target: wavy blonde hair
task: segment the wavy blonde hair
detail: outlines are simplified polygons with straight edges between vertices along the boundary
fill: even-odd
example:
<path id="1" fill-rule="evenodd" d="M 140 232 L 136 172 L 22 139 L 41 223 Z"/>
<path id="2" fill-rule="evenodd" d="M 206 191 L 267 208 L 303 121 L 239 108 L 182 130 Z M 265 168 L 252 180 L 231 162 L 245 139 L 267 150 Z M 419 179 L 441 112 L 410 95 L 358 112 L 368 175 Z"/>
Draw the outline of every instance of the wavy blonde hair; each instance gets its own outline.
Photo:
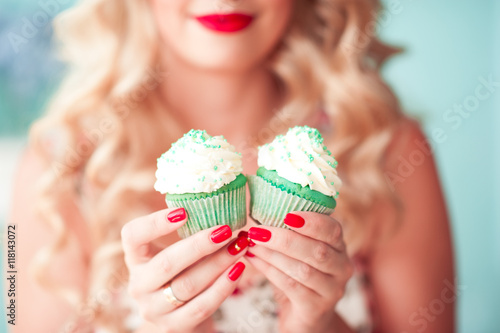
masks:
<path id="1" fill-rule="evenodd" d="M 69 65 L 69 72 L 49 107 L 48 113 L 32 127 L 31 144 L 51 164 L 40 183 L 39 209 L 42 219 L 56 232 L 56 241 L 41 252 L 35 261 L 35 271 L 40 282 L 60 293 L 76 307 L 77 315 L 67 328 L 101 325 L 118 332 L 127 331 L 123 326 L 123 312 L 118 311 L 116 298 L 126 284 L 127 276 L 120 240 L 120 229 L 128 220 L 152 211 L 148 203 L 159 198 L 153 192 L 156 159 L 168 145 L 182 134 L 174 115 L 161 105 L 156 87 L 161 83 L 164 74 L 158 65 L 160 57 L 159 38 L 148 1 L 126 0 L 85 0 L 59 15 L 54 23 L 64 59 Z M 269 125 L 276 132 L 305 121 L 320 104 L 334 126 L 330 144 L 339 164 L 344 183 L 337 211 L 344 219 L 346 238 L 353 247 L 360 249 L 374 229 L 368 225 L 368 214 L 377 202 L 394 200 L 383 176 L 382 166 L 384 154 L 401 114 L 397 100 L 378 72 L 383 61 L 398 50 L 381 43 L 374 35 L 375 15 L 380 9 L 379 0 L 298 0 L 293 21 L 272 58 L 270 68 L 286 89 L 288 99 L 283 110 L 276 114 L 275 119 L 288 119 L 277 127 Z M 52 258 L 65 249 L 72 231 L 60 213 L 60 199 L 74 197 L 89 228 L 92 242 L 89 264 L 89 287 L 83 294 L 66 287 L 50 285 L 45 272 Z"/>

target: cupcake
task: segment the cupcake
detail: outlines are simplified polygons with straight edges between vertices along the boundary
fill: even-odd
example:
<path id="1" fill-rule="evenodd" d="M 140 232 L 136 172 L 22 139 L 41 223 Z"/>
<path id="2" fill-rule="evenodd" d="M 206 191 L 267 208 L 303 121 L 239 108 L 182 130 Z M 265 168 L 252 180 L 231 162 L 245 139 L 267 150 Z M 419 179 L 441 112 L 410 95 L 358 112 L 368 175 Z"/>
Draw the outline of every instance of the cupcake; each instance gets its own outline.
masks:
<path id="1" fill-rule="evenodd" d="M 253 219 L 262 224 L 271 226 L 286 227 L 283 221 L 288 213 L 294 211 L 311 211 L 329 215 L 334 211 L 339 189 L 342 183 L 337 174 L 337 162 L 328 149 L 323 143 L 323 139 L 318 130 L 307 126 L 298 126 L 288 130 L 287 135 L 279 135 L 270 143 L 259 147 L 258 160 L 258 168 L 256 176 L 249 176 L 249 184 L 251 196 L 250 212 Z"/>
<path id="2" fill-rule="evenodd" d="M 171 146 L 172 147 L 157 160 L 157 165 L 155 189 L 166 196 L 166 202 L 169 208 L 178 207 L 184 207 L 188 214 L 187 223 L 178 229 L 179 237 L 185 238 L 199 231 L 217 225 L 229 225 L 233 231 L 242 227 L 246 224 L 246 178 L 242 173 L 242 161 L 241 154 L 235 151 L 235 147 L 229 144 L 223 136 L 209 136 L 206 131 L 196 130 L 191 130 Z"/>

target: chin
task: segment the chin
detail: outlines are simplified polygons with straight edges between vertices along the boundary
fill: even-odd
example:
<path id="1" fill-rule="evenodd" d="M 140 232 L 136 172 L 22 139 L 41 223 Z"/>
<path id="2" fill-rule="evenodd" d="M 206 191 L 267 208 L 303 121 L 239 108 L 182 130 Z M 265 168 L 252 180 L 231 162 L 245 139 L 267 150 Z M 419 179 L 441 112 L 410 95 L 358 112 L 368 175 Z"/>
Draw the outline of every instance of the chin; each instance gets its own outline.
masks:
<path id="1" fill-rule="evenodd" d="M 267 50 L 252 49 L 248 47 L 248 44 L 241 47 L 219 43 L 211 46 L 199 47 L 193 48 L 181 55 L 185 62 L 195 67 L 206 70 L 217 71 L 245 71 L 256 67 L 264 62 L 267 57 Z"/>

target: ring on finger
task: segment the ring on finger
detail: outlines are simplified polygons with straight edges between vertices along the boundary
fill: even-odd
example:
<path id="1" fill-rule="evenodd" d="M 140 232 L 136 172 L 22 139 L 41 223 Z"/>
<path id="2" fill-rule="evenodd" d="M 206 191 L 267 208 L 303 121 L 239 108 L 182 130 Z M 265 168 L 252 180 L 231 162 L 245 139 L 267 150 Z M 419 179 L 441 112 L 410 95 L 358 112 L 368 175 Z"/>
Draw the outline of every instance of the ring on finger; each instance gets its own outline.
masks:
<path id="1" fill-rule="evenodd" d="M 175 307 L 178 307 L 182 305 L 187 302 L 179 300 L 174 294 L 171 286 L 171 282 L 169 282 L 161 289 L 163 289 L 163 293 L 166 297 L 167 301 Z"/>

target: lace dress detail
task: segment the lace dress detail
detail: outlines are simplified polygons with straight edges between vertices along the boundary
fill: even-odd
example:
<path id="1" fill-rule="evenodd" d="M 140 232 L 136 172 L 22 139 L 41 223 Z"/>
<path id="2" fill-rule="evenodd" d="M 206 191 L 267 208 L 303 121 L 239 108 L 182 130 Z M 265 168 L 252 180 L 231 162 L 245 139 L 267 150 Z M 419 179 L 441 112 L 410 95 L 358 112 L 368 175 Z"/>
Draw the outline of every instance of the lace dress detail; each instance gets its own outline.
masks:
<path id="1" fill-rule="evenodd" d="M 215 323 L 217 333 L 249 333 L 253 332 L 270 333 L 278 332 L 277 306 L 274 300 L 274 293 L 270 284 L 265 280 L 261 280 L 258 284 L 243 291 L 237 289 L 235 293 L 225 301 L 213 316 Z"/>
<path id="2" fill-rule="evenodd" d="M 278 317 L 277 306 L 274 300 L 274 293 L 270 284 L 267 280 L 263 280 L 258 284 L 247 289 L 236 293 L 227 299 L 213 316 L 216 324 L 216 333 L 275 333 L 279 332 L 278 325 Z M 363 280 L 361 274 L 355 274 L 347 283 L 345 295 L 339 302 L 336 307 L 336 311 L 346 322 L 349 326 L 359 333 L 367 333 L 372 331 L 370 317 L 370 313 L 363 290 Z"/>

